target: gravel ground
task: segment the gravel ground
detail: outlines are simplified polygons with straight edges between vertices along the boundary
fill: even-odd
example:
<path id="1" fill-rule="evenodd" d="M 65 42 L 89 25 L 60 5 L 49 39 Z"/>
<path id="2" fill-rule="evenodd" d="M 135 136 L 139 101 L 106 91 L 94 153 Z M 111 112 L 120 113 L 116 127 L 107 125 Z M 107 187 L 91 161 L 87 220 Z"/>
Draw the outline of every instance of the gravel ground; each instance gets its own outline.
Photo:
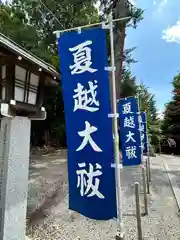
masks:
<path id="1" fill-rule="evenodd" d="M 116 222 L 113 220 L 104 222 L 102 221 L 98 221 L 90 220 L 78 214 L 68 210 L 68 201 L 67 178 L 65 178 L 55 196 L 43 210 L 42 208 L 44 218 L 36 219 L 36 218 L 28 225 L 27 232 L 29 237 L 33 240 L 71 240 L 75 239 L 88 240 L 92 239 L 95 240 L 113 240 L 116 232 Z M 151 159 L 153 160 L 152 175 L 151 194 L 148 198 L 149 208 L 149 216 L 143 217 L 142 218 L 143 231 L 144 239 L 155 240 L 176 240 L 180 239 L 180 220 L 178 216 L 178 212 L 176 203 L 163 163 L 159 157 Z M 126 235 L 126 240 L 137 239 L 136 226 L 134 192 L 133 182 L 140 181 L 140 168 L 126 168 L 122 170 L 123 200 L 123 212 Z M 143 213 L 143 196 L 141 193 L 141 208 Z"/>
<path id="2" fill-rule="evenodd" d="M 27 213 L 28 219 L 32 213 L 37 209 L 43 205 L 46 200 L 50 196 L 54 195 L 54 193 L 59 187 L 63 181 L 67 178 L 66 169 L 66 159 L 62 158 L 64 156 L 57 155 L 53 156 L 52 154 L 51 156 L 37 157 L 30 160 L 29 178 L 28 191 L 28 202 Z"/>

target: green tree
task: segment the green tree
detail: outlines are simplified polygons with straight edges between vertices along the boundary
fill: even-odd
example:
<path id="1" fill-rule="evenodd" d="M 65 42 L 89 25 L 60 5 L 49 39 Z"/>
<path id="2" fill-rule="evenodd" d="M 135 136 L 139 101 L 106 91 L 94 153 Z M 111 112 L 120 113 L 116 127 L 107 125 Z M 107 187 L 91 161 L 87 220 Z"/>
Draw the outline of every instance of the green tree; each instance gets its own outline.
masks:
<path id="1" fill-rule="evenodd" d="M 40 57 L 53 64 L 59 65 L 53 61 L 57 55 L 56 37 L 53 33 L 54 31 L 59 30 L 70 28 L 81 25 L 88 24 L 92 22 L 96 22 L 98 19 L 98 14 L 97 10 L 94 6 L 93 1 L 66 0 L 43 0 L 39 1 L 35 0 L 13 0 L 11 8 L 12 8 L 14 12 L 20 12 L 25 18 L 24 22 L 29 26 L 35 29 L 35 35 L 39 40 L 34 42 L 36 47 L 30 42 L 30 50 L 34 53 Z"/>
<path id="2" fill-rule="evenodd" d="M 0 31 L 7 36 L 23 47 L 24 47 L 28 50 L 30 50 L 36 46 L 37 49 L 37 44 L 39 40 L 39 39 L 36 33 L 36 29 L 28 24 L 27 19 L 24 13 L 15 9 L 8 5 L 0 4 Z"/>
<path id="3" fill-rule="evenodd" d="M 162 131 L 166 138 L 172 138 L 177 142 L 177 146 L 180 142 L 180 101 L 180 74 L 177 74 L 174 78 L 172 83 L 173 87 L 173 95 L 171 101 L 166 105 L 166 109 L 164 115 L 164 119 L 162 123 Z"/>
<path id="4" fill-rule="evenodd" d="M 160 125 L 161 123 L 157 116 L 157 110 L 156 105 L 155 96 L 149 92 L 148 87 L 147 88 L 144 84 L 140 84 L 142 85 L 138 86 L 137 93 L 137 97 L 139 100 L 140 110 L 147 113 L 147 126 L 149 135 L 152 145 L 157 146 L 158 146 L 159 142 L 161 138 L 161 130 Z"/>
<path id="5" fill-rule="evenodd" d="M 59 62 L 56 43 L 56 37 L 52 32 L 56 30 L 64 29 L 86 24 L 97 22 L 99 19 L 98 13 L 93 1 L 65 0 L 12 0 L 11 5 L 3 4 L 0 5 L 0 31 L 25 48 L 46 61 L 54 65 L 59 70 Z M 51 138 L 56 138 L 60 139 L 62 144 L 65 145 L 65 131 L 64 110 L 62 96 L 61 86 L 54 88 L 46 87 L 45 92 L 44 106 L 47 111 L 47 118 L 45 121 L 32 123 L 32 142 L 37 145 L 43 143 L 45 133 L 50 134 Z"/>
<path id="6" fill-rule="evenodd" d="M 136 77 L 132 75 L 129 69 L 125 69 L 123 75 L 123 80 L 121 82 L 121 86 L 120 84 L 121 88 L 120 87 L 121 91 L 121 98 L 129 97 L 131 96 L 135 96 L 136 94 L 137 89 L 136 82 Z"/>

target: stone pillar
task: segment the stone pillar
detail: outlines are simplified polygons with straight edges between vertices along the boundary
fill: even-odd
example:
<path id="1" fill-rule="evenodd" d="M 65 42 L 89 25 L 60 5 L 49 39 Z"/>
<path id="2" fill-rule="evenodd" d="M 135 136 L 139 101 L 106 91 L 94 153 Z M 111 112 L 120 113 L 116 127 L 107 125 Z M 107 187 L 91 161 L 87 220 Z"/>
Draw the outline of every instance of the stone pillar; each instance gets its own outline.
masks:
<path id="1" fill-rule="evenodd" d="M 25 240 L 26 224 L 27 197 L 28 189 L 29 156 L 30 148 L 30 130 L 31 122 L 28 118 L 24 117 L 18 117 L 12 118 L 3 117 L 1 121 L 0 142 L 0 240 Z"/>

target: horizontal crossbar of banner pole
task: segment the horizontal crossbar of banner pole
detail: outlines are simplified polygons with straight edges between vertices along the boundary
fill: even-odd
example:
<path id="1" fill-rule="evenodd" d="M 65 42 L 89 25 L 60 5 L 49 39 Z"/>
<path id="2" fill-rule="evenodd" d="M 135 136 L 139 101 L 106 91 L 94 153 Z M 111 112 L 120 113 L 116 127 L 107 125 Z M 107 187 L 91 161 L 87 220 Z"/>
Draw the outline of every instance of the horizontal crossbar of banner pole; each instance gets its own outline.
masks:
<path id="1" fill-rule="evenodd" d="M 56 34 L 57 37 L 60 33 L 71 31 L 76 30 L 80 29 L 79 30 L 83 28 L 85 28 L 101 25 L 110 23 L 108 22 L 110 21 L 106 21 L 102 22 L 91 24 L 86 25 L 72 28 L 61 30 L 55 31 L 52 33 Z M 112 20 L 114 22 L 126 20 L 131 19 L 131 17 L 125 17 L 123 18 L 119 18 Z"/>
<path id="2" fill-rule="evenodd" d="M 111 113 L 107 115 L 109 116 L 107 117 L 112 118 L 118 118 L 119 116 L 118 112 L 117 114 Z"/>
<path id="3" fill-rule="evenodd" d="M 123 169 L 123 165 L 122 164 L 118 164 L 118 165 L 117 167 L 116 163 L 114 163 L 110 165 L 112 166 L 110 167 L 114 168 Z"/>
<path id="4" fill-rule="evenodd" d="M 115 114 L 112 113 L 108 114 L 109 119 L 110 118 L 115 118 L 113 117 L 118 118 L 119 118 L 119 113 Z M 142 113 L 140 112 L 136 112 L 137 115 L 140 115 Z M 140 123 L 148 123 L 146 122 L 140 121 Z M 140 130 L 140 129 L 139 128 L 139 130 Z"/>
<path id="5" fill-rule="evenodd" d="M 118 102 L 121 100 L 128 100 L 130 98 L 134 98 L 134 96 L 127 96 L 129 97 L 121 98 L 117 99 L 117 103 Z M 136 98 L 136 97 L 135 96 L 135 98 Z"/>
<path id="6" fill-rule="evenodd" d="M 105 70 L 108 71 L 116 71 L 116 67 L 108 66 L 110 67 L 105 67 Z"/>

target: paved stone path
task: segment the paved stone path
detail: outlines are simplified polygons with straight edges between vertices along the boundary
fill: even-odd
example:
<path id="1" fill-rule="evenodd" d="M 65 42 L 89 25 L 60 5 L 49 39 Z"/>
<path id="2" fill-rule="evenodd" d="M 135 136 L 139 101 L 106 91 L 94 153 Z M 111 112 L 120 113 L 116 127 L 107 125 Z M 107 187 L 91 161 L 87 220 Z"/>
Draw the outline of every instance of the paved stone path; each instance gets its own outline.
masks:
<path id="1" fill-rule="evenodd" d="M 166 171 L 169 177 L 170 182 L 176 199 L 178 205 L 179 211 L 180 209 L 180 157 L 172 156 L 162 155 L 162 160 L 163 160 Z"/>
<path id="2" fill-rule="evenodd" d="M 178 215 L 178 209 L 177 205 L 169 180 L 166 170 L 164 166 L 163 157 L 152 158 L 152 177 L 151 194 L 149 197 L 149 216 L 143 218 L 144 239 L 154 240 L 152 239 L 163 240 L 176 240 L 180 239 L 180 219 Z"/>
<path id="3" fill-rule="evenodd" d="M 49 206 L 43 210 L 45 213 L 46 217 L 37 221 L 35 219 L 28 227 L 28 234 L 31 239 L 38 240 L 45 240 L 49 239 L 58 240 L 69 240 L 78 239 L 78 235 L 81 240 L 109 240 L 114 238 L 116 231 L 116 222 L 113 220 L 105 222 L 99 221 L 93 221 L 73 212 L 69 212 L 68 207 L 68 199 L 67 176 L 64 175 L 65 177 L 61 183 L 60 188 L 55 197 Z M 144 240 L 180 240 L 180 220 L 178 214 L 178 208 L 166 170 L 162 156 L 160 157 L 152 158 L 152 174 L 151 193 L 148 198 L 149 216 L 142 217 L 142 223 Z M 135 181 L 141 181 L 141 168 L 123 168 L 121 177 L 123 188 L 123 213 L 126 236 L 126 240 L 137 239 L 135 209 L 134 184 Z M 141 194 L 141 208 L 143 213 L 143 194 Z M 56 165 L 56 171 L 58 171 L 58 164 Z M 66 168 L 63 169 L 66 173 Z M 60 172 L 61 163 L 59 167 Z"/>

